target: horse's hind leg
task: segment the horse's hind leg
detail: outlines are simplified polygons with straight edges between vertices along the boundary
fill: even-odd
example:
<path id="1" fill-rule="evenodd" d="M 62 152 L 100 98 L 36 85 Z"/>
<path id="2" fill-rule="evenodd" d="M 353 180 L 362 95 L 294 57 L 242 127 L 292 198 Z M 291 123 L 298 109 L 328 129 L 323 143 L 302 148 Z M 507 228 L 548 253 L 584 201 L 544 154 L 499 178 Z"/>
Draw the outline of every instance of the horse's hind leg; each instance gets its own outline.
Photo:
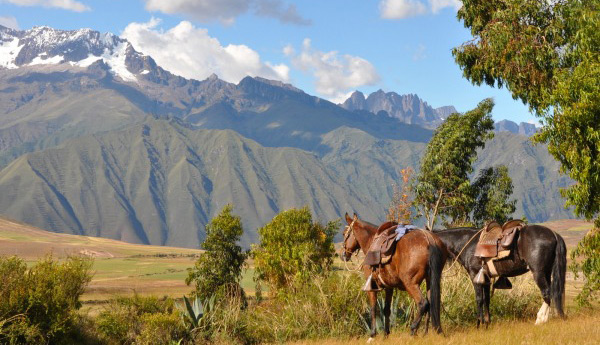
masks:
<path id="1" fill-rule="evenodd" d="M 391 304 L 393 296 L 393 289 L 389 288 L 385 290 L 385 298 L 384 311 L 383 309 L 384 315 L 384 335 L 387 337 L 390 333 L 390 324 Z"/>
<path id="2" fill-rule="evenodd" d="M 431 314 L 429 308 L 426 312 L 425 329 L 424 333 L 425 335 L 428 334 L 430 319 Z M 431 299 L 431 292 L 429 288 L 429 284 L 427 281 L 427 296 L 430 301 Z"/>
<path id="3" fill-rule="evenodd" d="M 410 285 L 405 287 L 407 292 L 409 293 L 414 300 L 417 306 L 418 310 L 417 317 L 413 322 L 410 327 L 411 331 L 411 335 L 415 335 L 424 314 L 428 311 L 429 305 L 429 301 L 425 298 L 423 296 L 418 284 Z"/>
<path id="4" fill-rule="evenodd" d="M 541 324 L 547 322 L 549 317 L 551 301 L 550 274 L 545 272 L 541 270 L 532 271 L 533 275 L 534 279 L 540 290 L 544 301 L 540 309 L 537 314 L 537 318 L 535 324 Z"/>
<path id="5" fill-rule="evenodd" d="M 377 330 L 376 318 L 377 312 L 377 292 L 373 291 L 369 291 L 368 293 L 368 297 L 371 308 L 371 328 L 370 337 L 367 342 L 369 343 L 373 341 L 375 336 L 376 336 Z"/>

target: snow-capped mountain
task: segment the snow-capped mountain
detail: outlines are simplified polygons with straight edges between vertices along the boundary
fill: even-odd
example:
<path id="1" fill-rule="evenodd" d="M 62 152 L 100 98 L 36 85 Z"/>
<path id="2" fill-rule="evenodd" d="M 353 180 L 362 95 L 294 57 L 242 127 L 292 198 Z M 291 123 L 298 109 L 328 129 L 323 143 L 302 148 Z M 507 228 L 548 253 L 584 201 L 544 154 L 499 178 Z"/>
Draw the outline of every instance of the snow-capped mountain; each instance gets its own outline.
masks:
<path id="1" fill-rule="evenodd" d="M 19 31 L 0 26 L 0 68 L 15 69 L 23 66 L 68 64 L 72 66 L 87 67 L 97 62 L 101 61 L 110 68 L 111 73 L 125 81 L 135 82 L 138 76 L 150 73 L 150 69 L 144 69 L 149 65 L 155 66 L 154 62 L 148 57 L 136 51 L 127 40 L 121 38 L 111 33 L 102 33 L 90 29 L 68 30 L 60 30 L 44 26 L 35 27 L 29 30 Z"/>

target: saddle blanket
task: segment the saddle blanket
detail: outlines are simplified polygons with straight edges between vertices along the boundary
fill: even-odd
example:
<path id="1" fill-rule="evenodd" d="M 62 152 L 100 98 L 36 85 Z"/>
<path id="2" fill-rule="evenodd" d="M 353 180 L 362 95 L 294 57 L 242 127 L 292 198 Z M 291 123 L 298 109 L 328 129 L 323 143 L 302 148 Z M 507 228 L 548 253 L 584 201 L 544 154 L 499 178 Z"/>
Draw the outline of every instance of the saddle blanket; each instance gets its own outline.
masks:
<path id="1" fill-rule="evenodd" d="M 401 240 L 399 239 L 404 236 L 408 231 L 415 229 L 417 229 L 417 227 L 413 225 L 404 225 L 400 224 L 396 227 L 395 232 L 396 234 L 395 241 Z"/>

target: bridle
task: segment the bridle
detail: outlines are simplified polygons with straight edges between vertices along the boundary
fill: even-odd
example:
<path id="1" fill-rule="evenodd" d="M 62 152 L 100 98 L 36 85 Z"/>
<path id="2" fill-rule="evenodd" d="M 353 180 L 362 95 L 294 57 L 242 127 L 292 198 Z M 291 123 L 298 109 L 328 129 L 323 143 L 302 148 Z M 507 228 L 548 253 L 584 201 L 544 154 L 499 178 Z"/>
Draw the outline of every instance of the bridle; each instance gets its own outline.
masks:
<path id="1" fill-rule="evenodd" d="M 352 234 L 356 237 L 355 231 L 353 227 L 354 223 L 356 222 L 357 218 L 354 218 L 352 222 L 348 225 L 345 228 L 344 232 L 343 251 L 343 256 L 344 254 L 345 256 L 348 251 L 346 247 L 346 243 L 350 235 L 351 234 Z M 348 271 L 360 271 L 360 267 L 362 266 L 362 261 L 357 267 L 359 268 L 356 268 L 352 269 L 348 267 L 348 260 L 343 260 L 345 266 Z M 358 257 L 360 250 L 357 249 L 353 254 Z"/>
<path id="2" fill-rule="evenodd" d="M 346 243 L 351 233 L 354 234 L 355 237 L 353 226 L 356 221 L 356 218 L 354 218 L 352 222 L 348 225 L 345 227 L 343 235 L 344 235 L 343 248 L 345 254 L 347 252 Z"/>

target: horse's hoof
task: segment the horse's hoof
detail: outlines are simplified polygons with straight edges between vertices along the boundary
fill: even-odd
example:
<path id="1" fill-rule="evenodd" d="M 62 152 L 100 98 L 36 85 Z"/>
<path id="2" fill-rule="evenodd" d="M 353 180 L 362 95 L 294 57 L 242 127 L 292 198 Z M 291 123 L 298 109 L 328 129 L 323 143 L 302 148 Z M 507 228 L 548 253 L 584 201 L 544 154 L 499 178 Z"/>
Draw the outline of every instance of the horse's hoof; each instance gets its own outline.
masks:
<path id="1" fill-rule="evenodd" d="M 373 342 L 375 338 L 371 337 L 367 340 L 367 343 L 369 343 Z"/>

